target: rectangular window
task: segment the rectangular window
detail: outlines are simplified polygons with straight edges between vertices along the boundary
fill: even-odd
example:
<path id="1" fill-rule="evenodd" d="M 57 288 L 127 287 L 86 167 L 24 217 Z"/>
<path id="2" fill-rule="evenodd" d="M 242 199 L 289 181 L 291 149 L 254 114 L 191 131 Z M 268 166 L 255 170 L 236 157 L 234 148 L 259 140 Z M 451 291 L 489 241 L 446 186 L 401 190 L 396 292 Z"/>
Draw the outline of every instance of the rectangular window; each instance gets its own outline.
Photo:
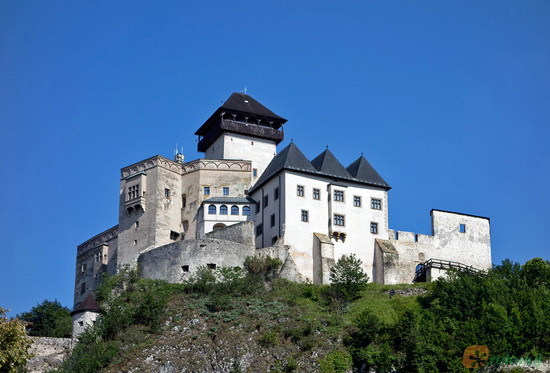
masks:
<path id="1" fill-rule="evenodd" d="M 279 198 L 279 188 L 277 188 L 279 187 L 275 188 L 274 193 L 274 200 L 278 200 Z"/>
<path id="2" fill-rule="evenodd" d="M 180 235 L 180 234 L 174 231 L 170 231 L 170 239 L 176 241 L 174 240 L 178 240 L 178 239 Z"/>
<path id="3" fill-rule="evenodd" d="M 257 177 L 257 170 L 255 167 L 253 170 L 253 176 L 256 177 Z"/>
<path id="4" fill-rule="evenodd" d="M 308 222 L 309 220 L 309 214 L 308 210 L 301 210 L 301 221 L 304 222 Z"/>
<path id="5" fill-rule="evenodd" d="M 128 189 L 128 200 L 131 200 L 135 198 L 139 197 L 139 184 L 131 186 Z"/>
<path id="6" fill-rule="evenodd" d="M 314 188 L 313 191 L 313 199 L 318 200 L 320 200 L 320 189 L 318 189 Z"/>
<path id="7" fill-rule="evenodd" d="M 353 205 L 356 207 L 361 207 L 362 203 L 361 202 L 361 197 L 359 196 L 354 196 Z"/>
<path id="8" fill-rule="evenodd" d="M 335 190 L 334 193 L 334 201 L 344 202 L 344 191 L 339 190 Z"/>
<path id="9" fill-rule="evenodd" d="M 304 186 L 300 185 L 298 185 L 297 188 L 297 196 L 304 197 Z"/>
<path id="10" fill-rule="evenodd" d="M 378 223 L 374 222 L 371 222 L 370 225 L 370 232 L 373 234 L 378 234 Z"/>
<path id="11" fill-rule="evenodd" d="M 184 265 L 181 267 L 183 272 L 189 272 L 189 265 Z"/>
<path id="12" fill-rule="evenodd" d="M 466 231 L 466 225 L 464 224 L 460 224 L 459 229 L 459 230 L 461 233 L 465 233 Z"/>
<path id="13" fill-rule="evenodd" d="M 255 206 L 255 213 L 258 214 L 260 212 L 261 208 L 261 202 L 257 202 Z"/>
<path id="14" fill-rule="evenodd" d="M 334 225 L 341 226 L 345 226 L 345 219 L 344 215 L 342 215 L 334 214 Z"/>
<path id="15" fill-rule="evenodd" d="M 84 294 L 86 290 L 86 286 L 84 282 L 83 284 L 82 282 L 80 292 L 82 294 Z"/>
<path id="16" fill-rule="evenodd" d="M 182 197 L 182 208 L 186 208 L 186 194 L 183 194 Z"/>
<path id="17" fill-rule="evenodd" d="M 81 273 L 85 273 L 86 271 L 86 263 L 85 263 L 81 265 Z"/>
<path id="18" fill-rule="evenodd" d="M 377 199 L 373 198 L 371 200 L 371 207 L 372 209 L 381 210 L 381 208 L 382 204 L 381 199 Z"/>
<path id="19" fill-rule="evenodd" d="M 170 197 L 170 190 L 171 189 L 165 188 L 164 192 L 165 196 L 165 198 L 169 199 Z"/>
<path id="20" fill-rule="evenodd" d="M 139 221 L 136 221 L 135 223 L 135 227 L 136 229 L 139 228 Z"/>
<path id="21" fill-rule="evenodd" d="M 270 218 L 270 226 L 273 227 L 275 226 L 275 214 L 272 214 Z"/>
<path id="22" fill-rule="evenodd" d="M 212 263 L 208 263 L 207 266 L 208 269 L 212 270 L 216 270 L 216 264 Z"/>
<path id="23" fill-rule="evenodd" d="M 223 187 L 223 196 L 229 196 L 229 187 Z"/>
<path id="24" fill-rule="evenodd" d="M 203 189 L 203 194 L 206 195 L 210 195 L 210 187 L 206 186 Z"/>
<path id="25" fill-rule="evenodd" d="M 260 236 L 263 232 L 263 224 L 260 224 L 256 226 L 256 236 Z"/>
<path id="26" fill-rule="evenodd" d="M 266 195 L 264 197 L 264 209 L 268 206 L 269 202 L 269 198 L 268 197 L 270 196 Z"/>
<path id="27" fill-rule="evenodd" d="M 279 237 L 276 236 L 272 237 L 272 244 L 275 244 L 278 238 Z"/>

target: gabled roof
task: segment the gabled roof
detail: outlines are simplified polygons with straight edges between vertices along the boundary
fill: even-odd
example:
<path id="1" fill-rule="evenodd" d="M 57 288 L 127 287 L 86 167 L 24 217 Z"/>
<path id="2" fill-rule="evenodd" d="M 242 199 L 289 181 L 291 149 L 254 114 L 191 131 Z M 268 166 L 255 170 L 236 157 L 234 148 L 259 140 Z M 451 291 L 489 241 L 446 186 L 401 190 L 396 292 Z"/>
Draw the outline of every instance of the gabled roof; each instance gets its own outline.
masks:
<path id="1" fill-rule="evenodd" d="M 351 176 L 341 163 L 340 163 L 328 148 L 311 161 L 311 163 L 316 169 L 316 170 L 325 175 L 332 176 L 339 178 L 349 179 Z"/>
<path id="2" fill-rule="evenodd" d="M 295 144 L 292 142 L 275 156 L 253 187 L 248 191 L 250 193 L 266 182 L 282 169 L 286 169 L 310 173 L 317 173 L 317 171 L 305 156 Z"/>
<path id="3" fill-rule="evenodd" d="M 87 312 L 85 311 L 94 312 L 98 312 L 100 311 L 99 306 L 94 297 L 91 293 L 82 301 L 82 302 L 75 306 L 74 310 L 71 313 L 71 315 L 82 312 Z"/>
<path id="4" fill-rule="evenodd" d="M 241 112 L 246 113 L 254 114 L 258 116 L 283 120 L 285 119 L 279 116 L 247 94 L 239 93 L 232 93 L 231 95 L 224 103 L 220 108 L 237 111 Z"/>
<path id="5" fill-rule="evenodd" d="M 357 160 L 352 163 L 346 168 L 350 175 L 356 179 L 362 182 L 379 186 L 386 188 L 391 188 L 389 185 L 378 173 L 366 159 L 361 155 Z"/>

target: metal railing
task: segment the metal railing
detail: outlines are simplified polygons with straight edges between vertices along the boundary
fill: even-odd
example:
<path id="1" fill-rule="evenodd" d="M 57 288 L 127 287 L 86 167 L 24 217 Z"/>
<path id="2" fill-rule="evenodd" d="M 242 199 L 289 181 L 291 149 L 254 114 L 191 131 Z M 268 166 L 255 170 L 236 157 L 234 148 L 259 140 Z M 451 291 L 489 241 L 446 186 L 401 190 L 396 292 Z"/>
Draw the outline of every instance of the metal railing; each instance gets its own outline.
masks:
<path id="1" fill-rule="evenodd" d="M 470 273 L 478 273 L 485 272 L 481 270 L 472 266 L 465 265 L 465 264 L 453 261 L 432 258 L 424 262 L 417 265 L 413 282 L 426 282 L 427 269 L 434 269 L 457 270 Z"/>

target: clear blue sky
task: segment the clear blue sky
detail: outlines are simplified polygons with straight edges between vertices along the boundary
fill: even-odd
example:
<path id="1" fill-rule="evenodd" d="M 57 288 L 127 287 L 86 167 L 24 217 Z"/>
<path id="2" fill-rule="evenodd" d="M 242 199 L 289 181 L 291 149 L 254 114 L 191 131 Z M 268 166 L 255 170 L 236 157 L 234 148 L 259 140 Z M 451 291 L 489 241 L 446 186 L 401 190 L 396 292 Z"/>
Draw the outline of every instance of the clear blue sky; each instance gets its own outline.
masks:
<path id="1" fill-rule="evenodd" d="M 119 168 L 157 154 L 171 157 L 175 143 L 182 144 L 187 160 L 199 158 L 193 133 L 232 91 L 244 90 L 288 120 L 283 147 L 292 139 L 312 159 L 328 145 L 345 166 L 363 153 L 390 184 L 390 228 L 430 234 L 430 209 L 437 208 L 491 217 L 493 262 L 508 258 L 522 263 L 533 257 L 549 258 L 550 192 L 550 1 L 364 1 L 352 2 L 316 1 L 231 2 L 165 1 L 7 1 L 0 2 L 0 306 L 22 312 L 44 299 L 59 299 L 64 305 L 72 306 L 76 245 L 117 223 Z"/>

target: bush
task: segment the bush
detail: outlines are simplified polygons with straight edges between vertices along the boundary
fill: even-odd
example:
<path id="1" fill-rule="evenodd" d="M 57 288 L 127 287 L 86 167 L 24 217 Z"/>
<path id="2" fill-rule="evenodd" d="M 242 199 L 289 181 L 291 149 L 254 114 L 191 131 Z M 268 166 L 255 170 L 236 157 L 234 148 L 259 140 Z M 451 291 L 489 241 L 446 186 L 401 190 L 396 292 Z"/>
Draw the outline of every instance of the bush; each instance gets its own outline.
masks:
<path id="1" fill-rule="evenodd" d="M 277 258 L 272 258 L 268 256 L 252 256 L 245 259 L 244 267 L 249 273 L 260 277 L 263 281 L 270 282 L 276 278 L 278 274 L 279 270 L 282 266 L 282 261 Z"/>
<path id="2" fill-rule="evenodd" d="M 26 336 L 25 329 L 25 323 L 17 318 L 10 320 L 5 316 L 8 310 L 0 307 L 0 372 L 14 373 L 20 371 L 25 365 L 31 355 L 28 351 L 32 343 L 30 339 Z"/>
<path id="3" fill-rule="evenodd" d="M 265 333 L 264 334 L 260 336 L 259 341 L 258 341 L 261 346 L 265 348 L 277 345 L 278 343 L 278 333 L 274 331 L 269 332 Z"/>
<path id="4" fill-rule="evenodd" d="M 330 353 L 324 358 L 320 362 L 320 373 L 344 373 L 349 371 L 352 366 L 352 360 L 351 356 L 348 352 L 344 351 L 334 351 Z"/>

